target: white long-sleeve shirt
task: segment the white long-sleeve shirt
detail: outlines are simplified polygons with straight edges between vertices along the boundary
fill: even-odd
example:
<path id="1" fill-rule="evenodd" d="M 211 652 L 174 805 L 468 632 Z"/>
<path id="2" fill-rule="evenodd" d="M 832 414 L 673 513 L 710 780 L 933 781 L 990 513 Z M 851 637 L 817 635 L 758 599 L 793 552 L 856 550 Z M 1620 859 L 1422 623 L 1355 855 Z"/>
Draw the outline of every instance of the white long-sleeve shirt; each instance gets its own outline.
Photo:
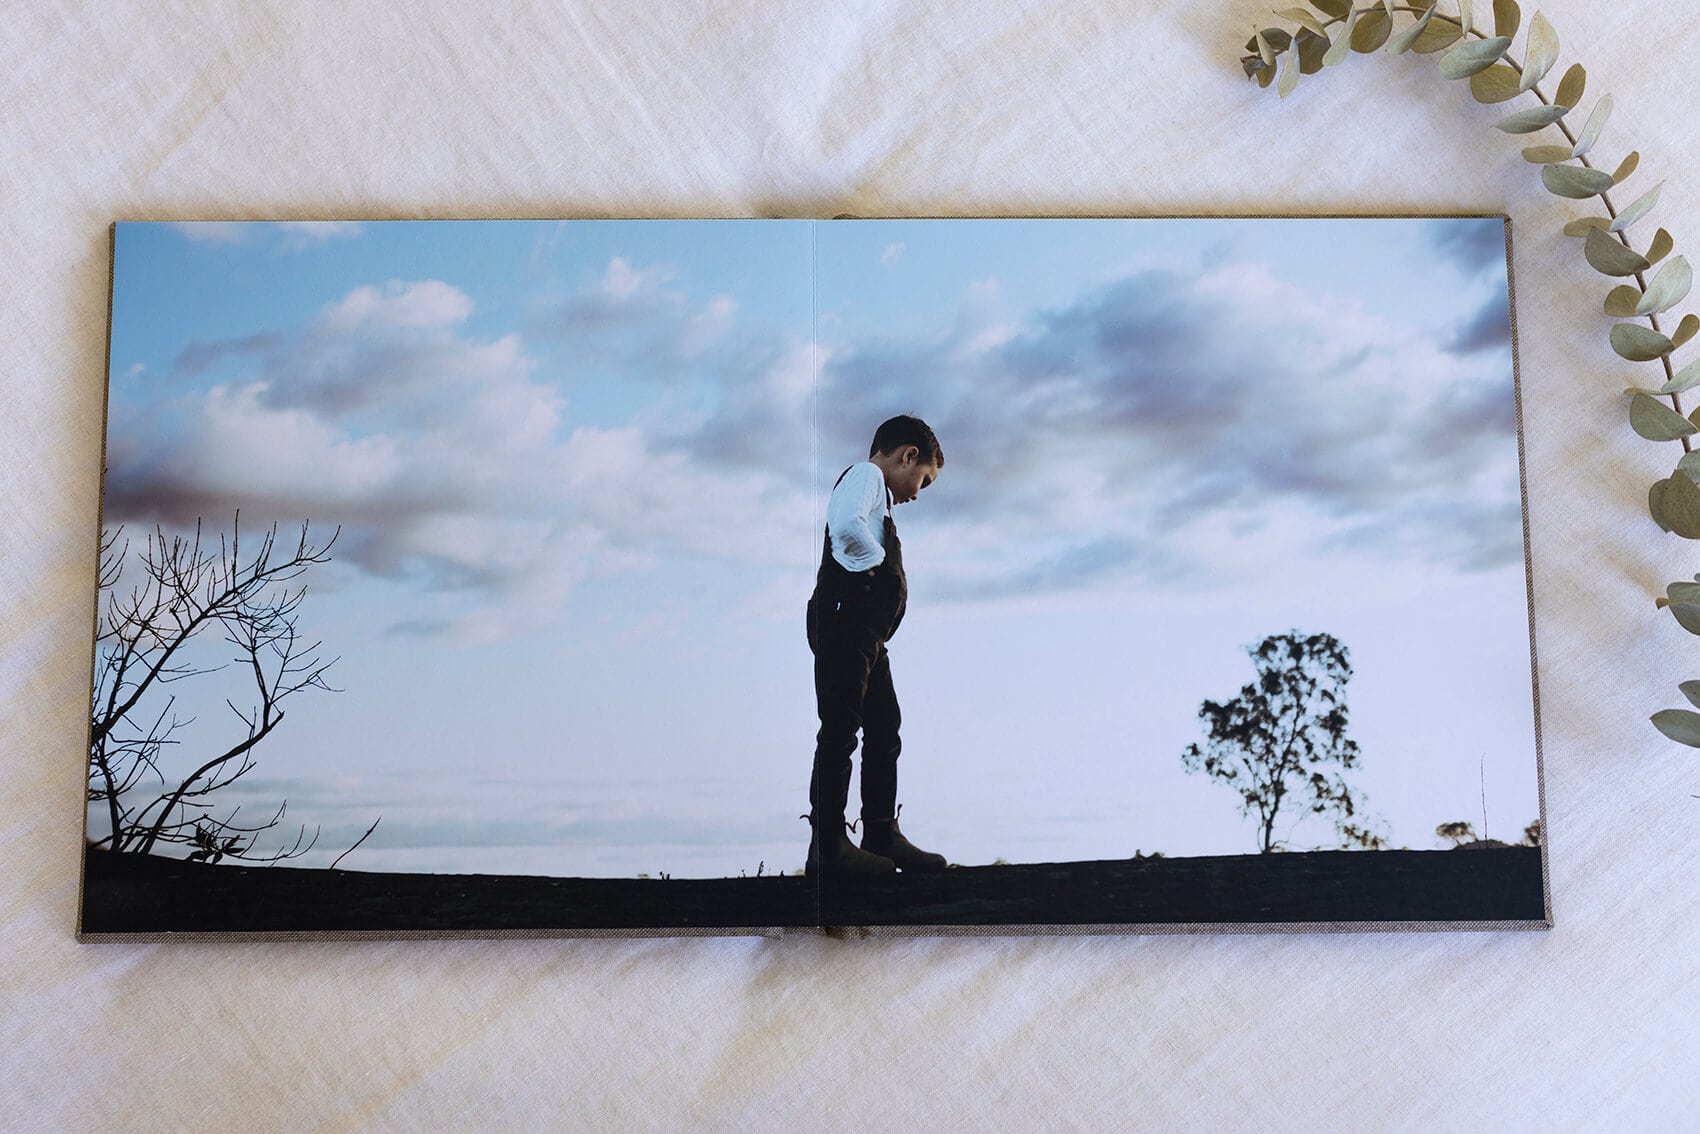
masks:
<path id="1" fill-rule="evenodd" d="M 830 496 L 827 508 L 827 525 L 834 559 L 848 570 L 861 572 L 884 561 L 884 520 L 890 512 L 891 501 L 882 470 L 870 461 L 856 464 L 849 469 Z"/>

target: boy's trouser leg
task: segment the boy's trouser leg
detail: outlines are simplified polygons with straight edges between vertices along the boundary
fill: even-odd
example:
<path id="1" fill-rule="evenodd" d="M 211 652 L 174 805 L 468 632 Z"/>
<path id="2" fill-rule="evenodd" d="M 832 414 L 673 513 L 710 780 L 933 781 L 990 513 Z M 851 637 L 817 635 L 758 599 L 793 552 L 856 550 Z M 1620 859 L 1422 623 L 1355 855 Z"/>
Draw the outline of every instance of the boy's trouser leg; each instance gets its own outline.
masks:
<path id="1" fill-rule="evenodd" d="M 863 700 L 861 790 L 861 817 L 865 820 L 885 820 L 894 817 L 897 798 L 897 762 L 901 749 L 900 729 L 901 715 L 891 675 L 889 653 L 882 649 L 870 672 Z"/>
<path id="2" fill-rule="evenodd" d="M 814 674 L 818 713 L 820 720 L 810 786 L 810 803 L 815 815 L 844 817 L 857 737 L 865 722 L 864 708 L 873 675 L 885 653 L 883 643 L 854 609 L 829 599 L 820 603 L 816 623 L 811 623 L 810 644 L 814 651 Z M 889 688 L 889 667 L 884 680 Z"/>

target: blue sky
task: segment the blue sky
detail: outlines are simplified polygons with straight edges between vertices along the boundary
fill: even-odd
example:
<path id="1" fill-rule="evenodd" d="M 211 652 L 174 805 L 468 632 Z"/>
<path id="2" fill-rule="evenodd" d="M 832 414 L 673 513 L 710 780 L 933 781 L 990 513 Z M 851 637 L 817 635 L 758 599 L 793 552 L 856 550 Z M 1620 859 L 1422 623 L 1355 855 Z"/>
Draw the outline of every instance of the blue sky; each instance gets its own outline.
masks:
<path id="1" fill-rule="evenodd" d="M 1349 693 L 1364 766 L 1354 778 L 1397 845 L 1432 847 L 1435 824 L 1465 817 L 1513 839 L 1538 812 L 1502 222 L 1478 220 L 495 222 L 118 226 L 105 522 L 130 529 L 279 522 L 342 529 L 331 564 L 313 573 L 302 626 L 326 642 L 339 694 L 298 698 L 240 790 L 253 806 L 287 796 L 290 819 L 324 827 L 325 861 L 384 815 L 350 867 L 574 874 L 720 875 L 801 865 L 814 706 L 800 616 L 818 554 L 825 491 L 886 415 L 917 412 L 938 430 L 947 461 L 938 483 L 899 513 L 915 603 L 892 652 L 905 719 L 904 823 L 959 862 L 1238 852 L 1254 846 L 1230 792 L 1180 770 L 1202 698 L 1225 699 L 1251 676 L 1245 646 L 1293 627 L 1341 637 L 1358 669 Z M 209 745 L 230 726 L 210 678 L 195 726 Z M 1298 827 L 1296 845 L 1328 841 L 1328 829 Z"/>

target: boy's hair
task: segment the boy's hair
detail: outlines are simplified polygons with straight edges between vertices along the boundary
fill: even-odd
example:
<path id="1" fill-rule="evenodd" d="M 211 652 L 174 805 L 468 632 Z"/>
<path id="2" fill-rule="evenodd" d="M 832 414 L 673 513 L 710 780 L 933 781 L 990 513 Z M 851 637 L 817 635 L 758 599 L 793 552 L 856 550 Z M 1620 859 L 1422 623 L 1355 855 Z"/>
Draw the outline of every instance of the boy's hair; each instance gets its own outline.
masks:
<path id="1" fill-rule="evenodd" d="M 940 445 L 932 429 L 924 421 L 912 416 L 900 415 L 883 422 L 876 431 L 869 452 L 870 458 L 883 453 L 887 453 L 913 445 L 919 449 L 923 459 L 942 469 L 944 458 Z"/>

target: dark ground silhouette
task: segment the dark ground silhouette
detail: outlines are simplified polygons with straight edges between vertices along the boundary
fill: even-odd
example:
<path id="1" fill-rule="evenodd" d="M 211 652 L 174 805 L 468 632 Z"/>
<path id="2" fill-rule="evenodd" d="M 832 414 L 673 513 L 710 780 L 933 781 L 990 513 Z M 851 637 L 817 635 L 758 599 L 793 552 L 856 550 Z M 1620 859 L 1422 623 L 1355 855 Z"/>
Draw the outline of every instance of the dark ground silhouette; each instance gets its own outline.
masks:
<path id="1" fill-rule="evenodd" d="M 1539 848 L 1507 847 L 1472 851 L 1330 851 L 1280 854 L 961 867 L 938 874 L 894 875 L 871 883 L 817 887 L 804 877 L 645 880 L 377 873 L 343 870 L 211 865 L 149 856 L 87 851 L 80 936 L 93 940 L 115 935 L 340 933 L 405 934 L 675 930 L 897 927 L 1136 926 L 1324 923 L 1548 923 Z"/>

